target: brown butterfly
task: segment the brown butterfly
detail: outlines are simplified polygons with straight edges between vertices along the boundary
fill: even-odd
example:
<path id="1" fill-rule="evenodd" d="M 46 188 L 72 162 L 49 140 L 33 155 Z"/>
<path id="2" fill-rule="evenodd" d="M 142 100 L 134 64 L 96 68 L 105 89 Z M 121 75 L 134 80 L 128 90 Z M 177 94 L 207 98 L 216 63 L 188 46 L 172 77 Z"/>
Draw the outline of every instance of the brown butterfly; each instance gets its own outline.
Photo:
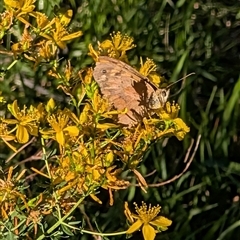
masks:
<path id="1" fill-rule="evenodd" d="M 141 74 L 133 68 L 127 64 L 119 60 L 105 56 L 99 56 L 98 61 L 94 70 L 93 75 L 95 80 L 98 84 L 101 92 L 104 97 L 113 105 L 115 109 L 120 110 L 127 108 L 128 112 L 125 114 L 120 114 L 118 117 L 118 122 L 125 125 L 130 126 L 142 121 L 143 117 L 146 117 L 150 115 L 151 110 L 161 108 L 166 102 L 168 98 L 170 89 L 166 88 L 160 89 L 146 77 Z"/>

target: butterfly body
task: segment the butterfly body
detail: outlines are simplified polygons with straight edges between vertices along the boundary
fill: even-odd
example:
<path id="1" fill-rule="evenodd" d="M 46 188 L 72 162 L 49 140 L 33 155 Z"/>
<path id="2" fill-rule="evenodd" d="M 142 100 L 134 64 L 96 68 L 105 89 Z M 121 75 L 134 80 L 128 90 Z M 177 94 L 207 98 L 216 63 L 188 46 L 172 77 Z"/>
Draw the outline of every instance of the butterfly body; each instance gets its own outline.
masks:
<path id="1" fill-rule="evenodd" d="M 133 68 L 127 64 L 119 60 L 105 56 L 99 56 L 99 58 L 94 69 L 93 75 L 95 80 L 98 84 L 101 92 L 104 97 L 113 105 L 115 109 L 120 110 L 127 108 L 128 112 L 125 114 L 120 114 L 119 117 L 118 122 L 125 125 L 133 125 L 141 121 L 144 117 L 149 116 L 149 112 L 153 109 L 157 109 L 164 105 L 166 101 L 169 94 L 169 90 L 165 90 L 159 89 L 146 77 L 141 74 Z M 162 92 L 166 93 L 162 96 Z"/>

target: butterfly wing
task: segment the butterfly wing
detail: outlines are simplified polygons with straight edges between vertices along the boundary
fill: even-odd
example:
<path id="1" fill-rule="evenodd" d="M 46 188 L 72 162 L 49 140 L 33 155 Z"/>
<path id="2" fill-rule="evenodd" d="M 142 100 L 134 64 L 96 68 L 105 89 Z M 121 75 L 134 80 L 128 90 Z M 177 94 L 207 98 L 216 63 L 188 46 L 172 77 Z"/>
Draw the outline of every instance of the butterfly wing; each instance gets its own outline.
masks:
<path id="1" fill-rule="evenodd" d="M 119 115 L 119 123 L 126 125 L 132 125 L 142 120 L 143 116 L 147 116 L 148 104 L 149 99 L 153 92 L 155 92 L 154 88 L 150 85 L 144 76 L 128 65 L 116 59 L 104 56 L 100 56 L 95 68 L 93 74 L 95 81 L 99 84 L 100 90 L 102 94 L 116 109 L 121 110 L 127 107 L 128 111 L 127 114 L 123 114 Z"/>

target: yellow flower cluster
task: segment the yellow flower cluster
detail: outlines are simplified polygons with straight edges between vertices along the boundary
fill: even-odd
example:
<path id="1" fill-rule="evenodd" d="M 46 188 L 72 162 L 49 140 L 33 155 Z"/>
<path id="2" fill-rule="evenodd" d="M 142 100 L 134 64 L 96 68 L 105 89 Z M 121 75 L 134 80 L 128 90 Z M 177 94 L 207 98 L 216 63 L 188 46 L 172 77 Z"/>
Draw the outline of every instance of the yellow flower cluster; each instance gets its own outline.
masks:
<path id="1" fill-rule="evenodd" d="M 52 209 L 57 205 L 62 207 L 63 212 L 68 212 L 70 205 L 75 203 L 81 197 L 91 196 L 95 201 L 102 203 L 97 194 L 100 187 L 109 191 L 110 204 L 114 204 L 112 192 L 129 187 L 129 182 L 121 178 L 124 169 L 133 171 L 146 188 L 147 182 L 136 169 L 142 160 L 145 152 L 154 140 L 165 137 L 175 136 L 181 141 L 189 129 L 178 114 L 180 108 L 178 104 L 168 102 L 160 109 L 156 111 L 154 117 L 145 118 L 142 123 L 125 129 L 116 123 L 117 115 L 127 113 L 124 109 L 120 111 L 115 109 L 99 94 L 98 87 L 92 76 L 93 72 L 92 68 L 81 70 L 76 74 L 68 61 L 64 71 L 58 70 L 58 64 L 54 64 L 48 73 L 59 81 L 59 87 L 71 100 L 71 105 L 67 108 L 61 109 L 52 98 L 45 104 L 41 103 L 36 106 L 19 106 L 16 100 L 7 106 L 11 116 L 7 115 L 0 118 L 0 139 L 16 153 L 21 145 L 29 142 L 31 137 L 40 141 L 43 147 L 42 158 L 47 166 L 42 170 L 32 168 L 33 171 L 49 179 L 54 190 L 54 196 L 40 194 L 37 199 L 27 199 L 16 186 L 22 174 L 15 181 L 11 180 L 13 168 L 10 168 L 6 181 L 0 180 L 0 187 L 1 199 L 0 204 L 2 217 L 7 218 L 8 213 L 14 208 L 14 204 L 19 197 L 29 211 L 28 221 L 38 222 L 40 213 L 47 214 L 52 213 Z M 43 62 L 55 61 L 58 47 L 64 49 L 68 40 L 81 36 L 81 31 L 69 34 L 66 28 L 70 21 L 72 14 L 71 10 L 50 20 L 43 14 L 34 10 L 34 0 L 21 0 L 17 1 L 9 0 L 4 0 L 7 9 L 0 17 L 0 40 L 13 23 L 13 18 L 25 24 L 21 40 L 10 47 L 14 56 L 21 54 L 28 60 L 33 62 L 35 67 Z M 172 222 L 164 217 L 156 217 L 160 210 L 160 206 L 148 209 L 145 204 L 140 208 L 136 207 L 137 215 L 131 214 L 126 206 L 126 214 L 132 225 L 127 232 L 129 234 L 141 228 L 145 239 L 155 239 L 155 231 L 164 231 Z M 118 33 L 111 34 L 111 40 L 107 40 L 99 44 L 96 51 L 90 44 L 89 48 L 91 57 L 96 61 L 100 55 L 106 55 L 128 63 L 127 51 L 135 47 L 132 37 Z M 141 67 L 139 72 L 150 79 L 155 84 L 160 85 L 163 79 L 156 74 L 156 66 L 153 61 L 148 59 Z M 55 153 L 47 150 L 46 144 L 56 149 Z M 29 18 L 35 18 L 36 27 L 31 24 Z"/>
<path id="2" fill-rule="evenodd" d="M 72 10 L 68 10 L 62 16 L 57 16 L 51 20 L 44 14 L 38 11 L 34 11 L 35 7 L 35 0 L 21 0 L 17 1 L 9 0 L 4 0 L 5 6 L 7 10 L 0 15 L 0 20 L 2 20 L 0 24 L 0 41 L 7 30 L 12 26 L 13 22 L 13 18 L 25 24 L 25 28 L 23 32 L 21 40 L 11 46 L 12 53 L 16 56 L 23 54 L 25 58 L 35 63 L 35 67 L 43 62 L 55 61 L 57 52 L 57 47 L 64 49 L 66 46 L 66 42 L 82 35 L 81 31 L 69 34 L 66 27 L 70 22 L 72 15 Z M 36 26 L 31 24 L 30 18 L 35 19 Z"/>

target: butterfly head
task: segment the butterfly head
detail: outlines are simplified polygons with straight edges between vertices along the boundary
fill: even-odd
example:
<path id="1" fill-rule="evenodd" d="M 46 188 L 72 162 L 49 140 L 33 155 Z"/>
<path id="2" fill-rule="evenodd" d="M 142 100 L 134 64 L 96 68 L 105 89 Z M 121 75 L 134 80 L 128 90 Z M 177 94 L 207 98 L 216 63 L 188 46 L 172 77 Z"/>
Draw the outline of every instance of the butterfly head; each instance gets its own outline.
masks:
<path id="1" fill-rule="evenodd" d="M 155 110 L 153 109 L 158 109 L 164 106 L 167 101 L 168 97 L 169 97 L 170 89 L 166 88 L 161 88 L 163 89 L 158 89 L 151 94 L 149 100 L 149 108 Z"/>

